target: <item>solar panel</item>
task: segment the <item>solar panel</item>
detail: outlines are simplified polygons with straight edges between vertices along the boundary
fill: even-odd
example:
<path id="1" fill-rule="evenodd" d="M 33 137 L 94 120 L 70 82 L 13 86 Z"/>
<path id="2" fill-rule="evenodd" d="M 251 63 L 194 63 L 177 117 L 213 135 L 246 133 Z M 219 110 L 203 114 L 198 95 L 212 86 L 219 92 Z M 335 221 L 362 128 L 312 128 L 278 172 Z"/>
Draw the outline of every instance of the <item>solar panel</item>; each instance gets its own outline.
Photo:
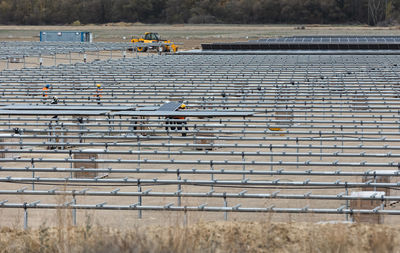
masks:
<path id="1" fill-rule="evenodd" d="M 76 110 L 64 110 L 66 111 L 58 110 L 0 110 L 0 115 L 31 115 L 36 116 L 45 115 L 49 115 L 70 116 L 93 116 L 104 115 L 110 111 L 101 110 L 97 111 L 92 110 L 88 111 Z"/>
<path id="2" fill-rule="evenodd" d="M 175 111 L 183 104 L 180 102 L 168 102 L 170 103 L 166 103 L 161 106 L 157 111 Z"/>
<path id="3" fill-rule="evenodd" d="M 255 113 L 251 112 L 247 112 L 227 111 L 212 111 L 208 110 L 200 111 L 194 111 L 186 110 L 184 111 L 133 111 L 111 112 L 110 115 L 113 116 L 152 116 L 156 117 L 160 116 L 165 117 L 173 116 L 192 117 L 242 117 L 251 116 Z"/>
<path id="4" fill-rule="evenodd" d="M 144 107 L 140 107 L 136 108 L 136 111 L 155 111 L 159 109 L 159 107 L 155 106 L 148 106 Z"/>
<path id="5" fill-rule="evenodd" d="M 130 110 L 134 109 L 137 107 L 121 106 L 86 106 L 88 105 L 82 106 L 75 106 L 53 105 L 41 105 L 21 104 L 11 104 L 13 105 L 9 105 L 1 107 L 0 106 L 0 110 L 75 110 L 97 110 L 95 111 L 104 110 L 111 110 L 115 111 Z"/>
<path id="6" fill-rule="evenodd" d="M 225 43 L 202 44 L 203 50 L 390 50 L 396 50 L 400 49 L 400 36 L 295 36 L 293 37 L 269 38 L 260 39 L 257 41 Z"/>

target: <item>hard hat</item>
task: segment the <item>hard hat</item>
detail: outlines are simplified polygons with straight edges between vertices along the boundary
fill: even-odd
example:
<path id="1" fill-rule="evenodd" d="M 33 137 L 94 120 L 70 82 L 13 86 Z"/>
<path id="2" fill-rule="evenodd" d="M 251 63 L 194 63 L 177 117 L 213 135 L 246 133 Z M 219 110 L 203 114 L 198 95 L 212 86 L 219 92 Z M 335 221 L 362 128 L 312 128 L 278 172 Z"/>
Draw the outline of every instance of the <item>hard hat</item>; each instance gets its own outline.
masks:
<path id="1" fill-rule="evenodd" d="M 184 109 L 185 107 L 186 109 L 186 105 L 185 104 L 181 104 L 180 108 Z"/>
<path id="2" fill-rule="evenodd" d="M 54 99 L 58 99 L 58 97 L 56 96 L 53 97 Z"/>
<path id="3" fill-rule="evenodd" d="M 50 84 L 46 84 L 45 88 L 46 86 L 46 88 L 50 88 Z"/>
<path id="4" fill-rule="evenodd" d="M 98 84 L 95 86 L 100 87 L 101 87 L 101 84 Z"/>

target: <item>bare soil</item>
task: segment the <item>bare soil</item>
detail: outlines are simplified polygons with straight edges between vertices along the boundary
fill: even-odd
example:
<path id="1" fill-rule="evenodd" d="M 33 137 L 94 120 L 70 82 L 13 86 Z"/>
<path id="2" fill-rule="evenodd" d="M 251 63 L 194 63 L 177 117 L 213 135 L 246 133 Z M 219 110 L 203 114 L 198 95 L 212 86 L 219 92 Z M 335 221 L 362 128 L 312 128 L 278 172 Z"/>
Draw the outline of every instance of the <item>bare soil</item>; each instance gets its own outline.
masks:
<path id="1" fill-rule="evenodd" d="M 39 41 L 39 31 L 46 30 L 76 30 L 93 32 L 95 41 L 125 42 L 129 42 L 132 37 L 138 37 L 142 35 L 146 32 L 158 32 L 164 39 L 168 39 L 181 44 L 179 49 L 184 50 L 199 48 L 201 43 L 222 42 L 245 41 L 268 37 L 309 35 L 400 35 L 400 30 L 398 26 L 382 27 L 355 26 L 339 25 L 335 26 L 315 25 L 305 25 L 303 30 L 301 25 L 185 25 L 152 25 L 120 23 L 115 24 L 74 26 L 0 26 L 0 41 L 9 40 Z"/>
<path id="2" fill-rule="evenodd" d="M 92 31 L 95 35 L 95 41 L 112 41 L 116 42 L 129 41 L 130 36 L 138 36 L 147 31 L 159 32 L 162 36 L 183 44 L 180 49 L 188 49 L 199 48 L 201 43 L 232 41 L 245 41 L 251 39 L 257 39 L 262 37 L 296 35 L 400 35 L 399 27 L 389 27 L 373 28 L 361 26 L 307 26 L 303 29 L 297 29 L 298 26 L 278 25 L 254 25 L 250 26 L 232 25 L 167 25 L 115 24 L 99 26 L 0 26 L 0 40 L 16 40 L 39 41 L 38 34 L 40 30 L 85 30 Z M 143 213 L 143 219 L 139 221 L 137 212 L 123 211 L 78 211 L 78 224 L 85 224 L 87 216 L 105 226 L 117 227 L 125 229 L 134 225 L 164 224 L 171 225 L 183 223 L 183 215 L 178 213 L 158 212 L 147 211 Z M 249 221 L 262 222 L 266 220 L 281 221 L 289 221 L 316 222 L 322 220 L 345 220 L 345 215 L 320 215 L 260 214 L 255 215 L 241 214 L 229 214 L 229 221 Z M 29 210 L 29 227 L 38 227 L 42 224 L 56 225 L 59 216 L 57 211 Z M 23 210 L 9 209 L 0 209 L 0 216 L 5 218 L 0 219 L 0 226 L 12 226 L 21 227 L 23 220 Z M 310 205 L 309 200 L 250 200 L 246 203 L 252 206 L 266 207 L 274 204 L 291 207 L 298 207 Z M 28 202 L 41 200 L 45 203 L 63 203 L 71 200 L 58 198 L 39 197 L 1 196 L 0 200 L 7 199 L 11 202 Z M 214 221 L 223 219 L 223 213 L 189 213 L 187 223 L 192 224 L 203 221 Z M 197 199 L 183 200 L 183 205 L 198 205 L 204 203 L 211 205 L 222 205 L 222 199 Z M 87 199 L 83 197 L 78 199 L 79 203 L 99 203 L 106 201 L 110 204 L 116 203 L 115 198 L 93 198 Z M 322 201 L 312 201 L 313 205 L 323 205 L 336 208 L 342 205 L 344 201 L 333 201 L 327 204 Z M 26 186 L 30 189 L 31 185 L 21 185 L 3 184 L 1 189 L 17 189 Z M 153 187 L 155 191 L 163 191 L 168 192 L 176 190 L 173 186 L 168 187 Z M 117 201 L 122 204 L 130 204 L 137 202 L 137 198 L 126 198 L 123 203 L 118 199 Z M 9 163 L 7 167 L 17 167 L 29 166 L 29 164 Z M 68 56 L 58 56 L 59 61 L 68 65 Z M 158 203 L 159 199 L 146 199 L 144 204 L 151 204 Z M 123 187 L 123 191 L 137 191 L 136 186 Z M 53 173 L 39 173 L 35 176 L 60 176 Z M 46 58 L 44 63 L 47 67 L 53 63 L 53 58 Z M 398 217 L 390 217 L 386 223 L 398 222 Z M 163 203 L 175 202 L 176 198 L 163 199 Z M 202 191 L 206 190 L 193 187 L 183 190 Z M 82 60 L 82 55 L 73 55 L 77 62 Z M 275 160 L 286 159 L 294 160 L 297 158 L 276 157 Z M 292 177 L 287 177 L 291 180 L 303 180 L 306 178 Z M 268 193 L 274 191 L 253 190 L 252 192 Z M 42 164 L 42 167 L 52 167 L 58 164 Z M 37 59 L 32 59 L 31 66 L 37 66 Z M 17 176 L 29 177 L 30 173 L 21 173 Z M 114 190 L 110 186 L 95 190 Z M 97 55 L 89 55 L 89 61 L 96 59 Z M 223 160 L 223 158 L 210 156 L 208 159 Z M 48 186 L 43 187 L 37 186 L 37 189 L 49 190 Z M 172 178 L 177 178 L 173 176 L 163 176 L 159 179 Z M 1 172 L 0 176 L 9 176 L 10 173 Z M 229 201 L 229 207 L 239 203 Z M 154 175 L 142 175 L 149 178 L 158 177 Z M 335 158 L 324 158 L 324 161 L 331 161 Z M 187 159 L 187 157 L 178 157 L 174 159 Z M 351 162 L 351 158 L 341 160 Z M 109 56 L 105 55 L 100 59 L 105 59 Z M 264 161 L 269 161 L 269 157 L 265 157 Z M 354 171 L 354 168 L 342 168 L 350 170 Z M 319 177 L 314 180 L 325 180 Z M 303 143 L 315 145 L 319 143 Z M 25 157 L 33 157 L 32 153 Z M 127 175 L 112 175 L 121 177 Z M 117 158 L 110 155 L 110 159 Z M 347 180 L 344 178 L 335 178 L 336 179 Z M 13 65 L 16 69 L 20 66 Z M 261 157 L 257 161 L 263 161 Z M 316 157 L 314 161 L 320 161 Z M 352 152 L 359 152 L 359 149 Z M 104 163 L 105 167 L 110 166 Z M 319 193 L 326 193 L 321 190 Z M 332 182 L 334 178 L 329 178 Z M 220 151 L 229 151 L 221 149 Z M 376 160 L 370 159 L 371 162 Z"/>

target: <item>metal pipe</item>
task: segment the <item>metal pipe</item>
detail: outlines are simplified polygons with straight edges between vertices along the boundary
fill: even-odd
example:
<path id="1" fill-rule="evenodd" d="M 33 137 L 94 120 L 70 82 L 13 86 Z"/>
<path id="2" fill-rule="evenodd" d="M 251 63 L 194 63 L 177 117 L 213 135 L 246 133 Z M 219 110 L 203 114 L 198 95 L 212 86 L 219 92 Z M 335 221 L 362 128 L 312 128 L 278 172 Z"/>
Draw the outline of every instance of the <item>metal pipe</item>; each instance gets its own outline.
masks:
<path id="1" fill-rule="evenodd" d="M 250 208 L 238 207 L 229 207 L 207 206 L 190 206 L 180 207 L 171 205 L 157 206 L 140 206 L 135 204 L 129 205 L 109 205 L 105 204 L 89 205 L 78 204 L 76 205 L 54 204 L 38 204 L 34 205 L 27 205 L 27 208 L 44 209 L 52 209 L 73 208 L 81 210 L 131 210 L 176 211 L 193 211 L 216 212 L 242 212 L 267 213 L 271 212 L 276 213 L 299 213 L 308 214 L 312 213 L 319 214 L 352 214 L 356 213 L 365 214 L 399 215 L 400 215 L 400 210 L 353 209 L 337 208 L 327 208 L 323 209 L 319 208 L 279 208 L 275 207 L 263 208 L 254 207 Z M 23 208 L 23 204 L 15 203 L 7 203 L 0 205 L 0 208 Z"/>
<path id="2" fill-rule="evenodd" d="M 400 150 L 400 146 L 386 145 L 379 146 L 365 145 L 362 144 L 358 145 L 347 145 L 343 146 L 339 145 L 299 145 L 277 144 L 225 144 L 221 143 L 207 144 L 179 143 L 140 143 L 141 147 L 148 147 L 146 148 L 155 147 L 171 147 L 180 148 L 184 147 L 219 148 L 233 148 L 238 149 L 249 148 L 265 149 L 270 147 L 280 149 L 280 148 L 289 149 L 351 149 L 363 149 L 367 150 L 371 149 L 386 150 Z M 61 147 L 65 146 L 84 147 L 92 147 L 96 146 L 105 147 L 135 147 L 139 145 L 136 143 L 128 143 L 106 142 L 92 142 L 88 143 L 70 142 L 61 143 L 45 142 L 25 142 L 21 143 L 17 142 L 2 142 L 3 145 L 8 146 L 46 146 L 55 145 Z M 53 152 L 58 152 L 58 150 Z"/>
<path id="3" fill-rule="evenodd" d="M 71 159 L 67 158 L 63 159 L 39 158 L 33 158 L 29 159 L 23 158 L 0 158 L 0 162 L 10 162 L 27 163 L 32 161 L 36 163 L 68 163 L 72 162 L 89 163 L 107 163 L 130 164 L 138 163 L 143 164 L 178 164 L 201 165 L 206 165 L 210 164 L 210 160 L 173 160 L 175 159 L 167 160 L 152 160 L 146 159 L 140 160 L 136 160 L 108 159 Z M 337 161 L 333 162 L 313 162 L 309 161 L 301 162 L 288 162 L 282 161 L 272 162 L 248 161 L 230 161 L 226 160 L 222 161 L 217 161 L 213 160 L 212 163 L 215 165 L 241 165 L 264 166 L 270 165 L 287 166 L 306 166 L 304 167 L 317 166 L 350 167 L 376 167 L 393 168 L 397 169 L 399 166 L 399 162 L 391 161 L 393 162 L 383 162 L 379 163 L 365 162 L 341 162 Z"/>
<path id="4" fill-rule="evenodd" d="M 332 182 L 314 182 L 308 179 L 304 181 L 285 181 L 278 179 L 268 181 L 254 180 L 248 180 L 244 181 L 240 180 L 191 180 L 187 179 L 179 180 L 161 180 L 156 178 L 152 179 L 115 178 L 114 179 L 100 178 L 47 178 L 41 177 L 31 178 L 13 177 L 9 176 L 7 177 L 0 177 L 0 182 L 15 183 L 37 182 L 38 183 L 62 183 L 66 184 L 71 183 L 90 183 L 101 184 L 99 183 L 108 184 L 119 184 L 138 185 L 138 183 L 142 184 L 157 185 L 175 185 L 180 184 L 184 185 L 215 186 L 222 186 L 237 185 L 242 187 L 249 186 L 272 186 L 281 187 L 285 186 L 298 187 L 304 186 L 313 187 L 330 187 L 334 188 L 355 187 L 375 187 L 380 188 L 395 187 L 393 188 L 399 187 L 399 183 L 384 183 L 362 182 L 342 182 L 339 180 Z"/>
<path id="5" fill-rule="evenodd" d="M 400 171 L 396 169 L 394 170 L 378 170 L 356 171 L 329 170 L 324 171 L 308 169 L 304 171 L 298 170 L 293 170 L 295 171 L 280 169 L 271 171 L 269 170 L 255 170 L 251 169 L 246 171 L 240 170 L 218 169 L 198 169 L 194 168 L 190 169 L 174 169 L 170 168 L 156 169 L 151 169 L 137 168 L 133 169 L 127 168 L 122 169 L 110 168 L 62 168 L 58 167 L 46 168 L 32 168 L 28 167 L 20 168 L 0 167 L 0 171 L 5 172 L 29 172 L 33 171 L 40 172 L 68 173 L 77 172 L 114 173 L 125 173 L 132 174 L 130 173 L 159 174 L 190 174 L 209 175 L 213 174 L 218 175 L 263 175 L 274 176 L 279 175 L 286 176 L 290 175 L 301 176 L 332 176 L 336 177 L 351 176 L 359 177 L 364 176 L 386 176 L 395 177 L 400 176 Z"/>
<path id="6" fill-rule="evenodd" d="M 280 156 L 311 157 L 349 157 L 382 158 L 387 158 L 391 157 L 396 158 L 400 158 L 400 154 L 395 154 L 390 152 L 386 153 L 367 153 L 363 152 L 357 153 L 348 153 L 340 152 L 324 153 L 302 152 L 259 152 L 261 151 L 251 152 L 230 151 L 225 152 L 209 151 L 162 151 L 156 150 L 152 151 L 134 150 L 121 151 L 99 150 L 95 151 L 91 150 L 25 150 L 17 149 L 13 150 L 7 149 L 0 149 L 0 153 L 23 154 L 105 154 L 114 155 L 118 154 L 123 155 L 138 155 L 138 159 L 140 162 L 140 155 L 152 155 L 153 157 L 158 155 L 162 156 L 167 155 L 187 155 L 191 156 L 196 155 L 225 156 L 241 156 L 242 158 L 242 169 L 245 170 L 246 160 L 242 157 L 247 156 L 257 157 L 272 156 Z M 72 157 L 68 158 L 72 160 Z M 296 162 L 299 163 L 298 159 Z"/>
<path id="7" fill-rule="evenodd" d="M 39 190 L 33 191 L 21 189 L 22 190 L 0 190 L 0 195 L 12 195 L 35 196 L 55 196 L 59 195 L 66 196 L 72 196 L 76 203 L 76 196 L 84 196 L 88 197 L 92 196 L 115 197 L 124 197 L 128 196 L 135 197 L 135 196 L 142 197 L 175 197 L 178 195 L 182 197 L 207 198 L 228 198 L 251 199 L 297 199 L 312 200 L 316 199 L 321 200 L 346 200 L 346 202 L 350 200 L 355 200 L 400 201 L 400 195 L 382 196 L 370 194 L 372 196 L 352 196 L 347 193 L 331 194 L 312 194 L 310 191 L 305 194 L 283 194 L 275 192 L 273 193 L 248 193 L 245 191 L 238 193 L 232 193 L 226 192 L 220 193 L 211 191 L 209 192 L 186 192 L 180 191 L 179 193 L 175 192 L 162 192 L 146 191 L 130 192 L 116 191 L 118 192 L 110 191 L 77 191 Z"/>
<path id="8" fill-rule="evenodd" d="M 57 138 L 74 139 L 83 139 L 85 140 L 90 139 L 113 140 L 124 140 L 126 141 L 131 140 L 136 140 L 140 136 L 141 140 L 166 140 L 170 139 L 179 140 L 229 140 L 252 141 L 262 142 L 267 141 L 318 141 L 322 140 L 326 142 L 331 142 L 348 141 L 353 142 L 357 141 L 370 142 L 400 142 L 400 139 L 393 138 L 389 139 L 384 136 L 382 137 L 372 137 L 368 138 L 356 137 L 292 137 L 271 137 L 267 136 L 247 137 L 239 136 L 235 137 L 231 136 L 187 136 L 183 137 L 179 136 L 171 136 L 130 135 L 126 134 L 117 136 L 107 136 L 103 135 L 91 136 L 62 135 L 53 136 L 51 135 L 45 135 L 5 134 L 1 137 L 6 138 L 45 139 Z M 57 144 L 53 142 L 52 144 Z"/>
<path id="9" fill-rule="evenodd" d="M 216 128 L 220 129 L 239 128 L 265 129 L 272 128 L 303 129 L 338 129 L 339 121 L 335 121 L 335 125 L 292 125 L 294 124 L 301 123 L 296 121 L 289 122 L 285 124 L 280 121 L 276 123 L 261 125 L 237 125 L 230 123 L 218 124 L 197 124 L 193 121 L 194 124 L 186 124 L 188 128 L 200 127 L 199 131 L 203 128 Z M 111 131 L 96 129 L 90 129 L 90 127 L 96 128 L 101 127 L 100 123 L 94 124 L 81 124 L 67 123 L 72 120 L 69 119 L 64 123 L 59 122 L 53 125 L 56 127 L 63 127 L 63 129 L 58 129 L 54 132 L 73 132 L 92 133 L 103 132 L 107 133 L 110 132 L 114 133 L 137 132 L 150 132 L 147 130 L 123 130 Z M 361 121 L 361 125 L 353 124 L 355 125 L 341 125 L 341 130 L 349 129 L 372 130 L 378 129 L 379 130 L 397 130 L 399 129 L 395 122 L 380 122 L 373 126 L 364 125 L 366 122 Z M 14 122 L 10 123 L 6 122 L 2 123 L 0 121 L 0 126 L 4 126 L 8 127 L 13 126 L 24 126 L 25 132 L 49 132 L 48 123 L 39 124 L 25 123 L 16 123 Z M 155 121 L 159 123 L 155 124 L 145 124 L 141 123 L 131 124 L 109 124 L 110 127 L 120 127 L 133 128 L 138 127 L 161 128 L 172 126 L 180 126 L 180 124 L 164 124 L 165 121 L 155 120 L 137 120 L 140 121 L 144 121 L 148 122 Z M 4 129 L 0 129 L 3 132 L 11 132 L 10 128 L 6 128 Z M 25 127 L 45 127 L 42 129 L 30 129 Z M 241 130 L 240 133 L 253 133 L 247 131 Z M 380 124 L 390 124 L 394 126 L 385 126 Z M 71 127 L 78 127 L 82 127 L 79 129 L 74 129 Z M 13 119 L 7 119 L 7 121 L 11 121 Z M 176 122 L 181 122 L 181 120 L 176 120 Z M 220 120 L 219 122 L 221 123 L 224 121 Z M 205 122 L 203 121 L 196 121 L 198 122 Z M 272 131 L 276 133 L 278 131 Z"/>

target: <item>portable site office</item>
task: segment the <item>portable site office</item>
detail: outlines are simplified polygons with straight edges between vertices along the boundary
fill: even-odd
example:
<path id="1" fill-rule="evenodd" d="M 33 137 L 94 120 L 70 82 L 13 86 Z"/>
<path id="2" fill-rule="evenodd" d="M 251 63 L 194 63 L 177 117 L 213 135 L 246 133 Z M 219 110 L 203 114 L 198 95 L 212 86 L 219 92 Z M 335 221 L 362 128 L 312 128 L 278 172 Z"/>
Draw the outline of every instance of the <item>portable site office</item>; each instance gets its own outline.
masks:
<path id="1" fill-rule="evenodd" d="M 83 31 L 40 31 L 40 41 L 43 42 L 91 42 L 93 41 L 93 37 L 91 32 Z"/>

